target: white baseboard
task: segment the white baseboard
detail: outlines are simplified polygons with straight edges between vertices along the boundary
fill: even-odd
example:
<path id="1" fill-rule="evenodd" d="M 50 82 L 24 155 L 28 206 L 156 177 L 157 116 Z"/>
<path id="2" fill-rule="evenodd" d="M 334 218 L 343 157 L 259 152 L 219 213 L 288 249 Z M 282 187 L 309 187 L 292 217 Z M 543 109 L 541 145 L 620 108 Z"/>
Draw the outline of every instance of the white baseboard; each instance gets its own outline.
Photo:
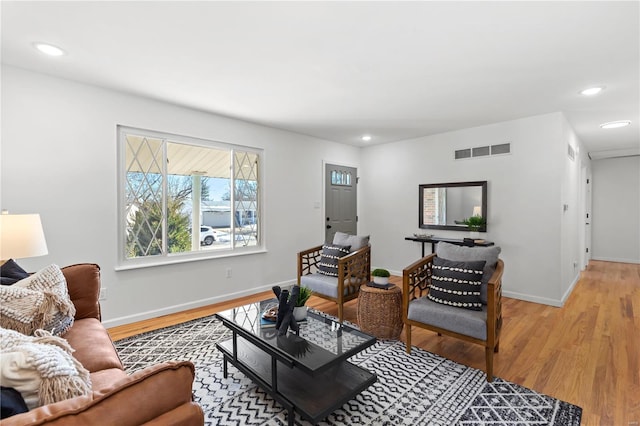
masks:
<path id="1" fill-rule="evenodd" d="M 566 301 L 572 292 L 575 286 L 578 282 L 580 278 L 580 274 L 577 274 L 573 281 L 567 290 L 562 297 L 561 302 L 563 307 Z"/>
<path id="2" fill-rule="evenodd" d="M 503 290 L 503 296 L 506 297 L 531 302 L 552 306 L 557 307 L 563 307 L 563 301 L 559 300 L 541 297 L 524 294 L 510 291 Z"/>
<path id="3" fill-rule="evenodd" d="M 102 323 L 105 328 L 109 328 L 132 323 L 165 315 L 171 314 L 222 302 L 248 296 L 265 291 L 271 290 L 274 285 L 278 285 L 282 287 L 290 286 L 295 284 L 296 280 L 292 280 L 279 283 L 266 285 L 233 293 L 213 297 L 176 305 L 169 306 L 164 308 L 153 310 L 131 315 L 105 320 Z"/>
<path id="4" fill-rule="evenodd" d="M 626 263 L 636 264 L 640 264 L 640 259 L 634 259 L 618 258 L 598 257 L 592 257 L 591 260 L 605 261 L 609 262 Z"/>

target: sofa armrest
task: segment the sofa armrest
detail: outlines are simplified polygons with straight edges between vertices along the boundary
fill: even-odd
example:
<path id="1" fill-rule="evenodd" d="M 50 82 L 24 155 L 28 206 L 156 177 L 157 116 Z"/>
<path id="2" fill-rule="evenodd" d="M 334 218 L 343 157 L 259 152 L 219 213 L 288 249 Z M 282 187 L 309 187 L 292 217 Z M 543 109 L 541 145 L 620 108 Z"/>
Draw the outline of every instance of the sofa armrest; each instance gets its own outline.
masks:
<path id="1" fill-rule="evenodd" d="M 99 300 L 100 286 L 100 267 L 96 264 L 85 263 L 67 266 L 62 268 L 62 272 L 66 279 L 69 295 L 76 309 L 75 319 L 94 318 L 101 320 L 101 314 Z"/>
<path id="2" fill-rule="evenodd" d="M 194 365 L 189 361 L 175 362 L 157 364 L 137 372 L 117 382 L 111 387 L 95 392 L 91 395 L 74 398 L 40 407 L 25 413 L 13 416 L 2 420 L 2 426 L 25 425 L 108 425 L 129 426 L 140 425 L 149 423 L 154 424 L 154 420 L 161 419 L 162 424 L 203 425 L 204 417 L 201 407 L 192 401 L 192 385 L 195 375 Z"/>

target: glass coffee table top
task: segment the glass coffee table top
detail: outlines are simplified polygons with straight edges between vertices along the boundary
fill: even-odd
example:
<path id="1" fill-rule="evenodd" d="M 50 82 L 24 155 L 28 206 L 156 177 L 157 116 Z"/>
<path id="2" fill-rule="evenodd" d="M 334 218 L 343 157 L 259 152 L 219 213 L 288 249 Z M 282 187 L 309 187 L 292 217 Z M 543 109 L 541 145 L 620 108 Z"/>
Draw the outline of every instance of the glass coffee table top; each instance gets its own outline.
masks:
<path id="1" fill-rule="evenodd" d="M 306 320 L 300 322 L 299 336 L 290 330 L 285 336 L 278 336 L 278 331 L 272 323 L 262 319 L 262 313 L 272 306 L 277 305 L 277 299 L 271 299 L 230 309 L 216 314 L 228 327 L 247 338 L 267 344 L 284 358 L 290 360 L 300 367 L 310 372 L 317 372 L 343 361 L 376 342 L 376 338 L 361 331 L 347 324 L 340 324 L 335 318 L 309 308 Z"/>

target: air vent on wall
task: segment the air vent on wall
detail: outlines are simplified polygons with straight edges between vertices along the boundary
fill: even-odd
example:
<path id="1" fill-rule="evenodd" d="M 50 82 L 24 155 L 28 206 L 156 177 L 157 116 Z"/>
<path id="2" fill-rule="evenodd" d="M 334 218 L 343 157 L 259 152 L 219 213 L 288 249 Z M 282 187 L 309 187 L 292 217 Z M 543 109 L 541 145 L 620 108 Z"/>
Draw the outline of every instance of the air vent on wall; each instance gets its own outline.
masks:
<path id="1" fill-rule="evenodd" d="M 454 151 L 454 156 L 455 160 L 498 155 L 510 154 L 510 143 L 505 143 L 503 144 L 499 144 L 488 146 L 483 146 L 458 150 Z"/>

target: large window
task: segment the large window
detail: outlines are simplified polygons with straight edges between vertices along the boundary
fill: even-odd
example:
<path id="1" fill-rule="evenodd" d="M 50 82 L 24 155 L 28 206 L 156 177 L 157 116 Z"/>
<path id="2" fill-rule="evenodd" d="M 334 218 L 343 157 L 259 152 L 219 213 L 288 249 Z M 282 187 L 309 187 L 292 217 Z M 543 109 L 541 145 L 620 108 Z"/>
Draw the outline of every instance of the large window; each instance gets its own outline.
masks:
<path id="1" fill-rule="evenodd" d="M 175 260 L 226 255 L 230 252 L 253 250 L 260 245 L 260 194 L 259 175 L 260 151 L 250 148 L 124 127 L 119 127 L 120 187 L 119 207 L 120 219 L 120 262 L 121 266 L 157 264 Z"/>

